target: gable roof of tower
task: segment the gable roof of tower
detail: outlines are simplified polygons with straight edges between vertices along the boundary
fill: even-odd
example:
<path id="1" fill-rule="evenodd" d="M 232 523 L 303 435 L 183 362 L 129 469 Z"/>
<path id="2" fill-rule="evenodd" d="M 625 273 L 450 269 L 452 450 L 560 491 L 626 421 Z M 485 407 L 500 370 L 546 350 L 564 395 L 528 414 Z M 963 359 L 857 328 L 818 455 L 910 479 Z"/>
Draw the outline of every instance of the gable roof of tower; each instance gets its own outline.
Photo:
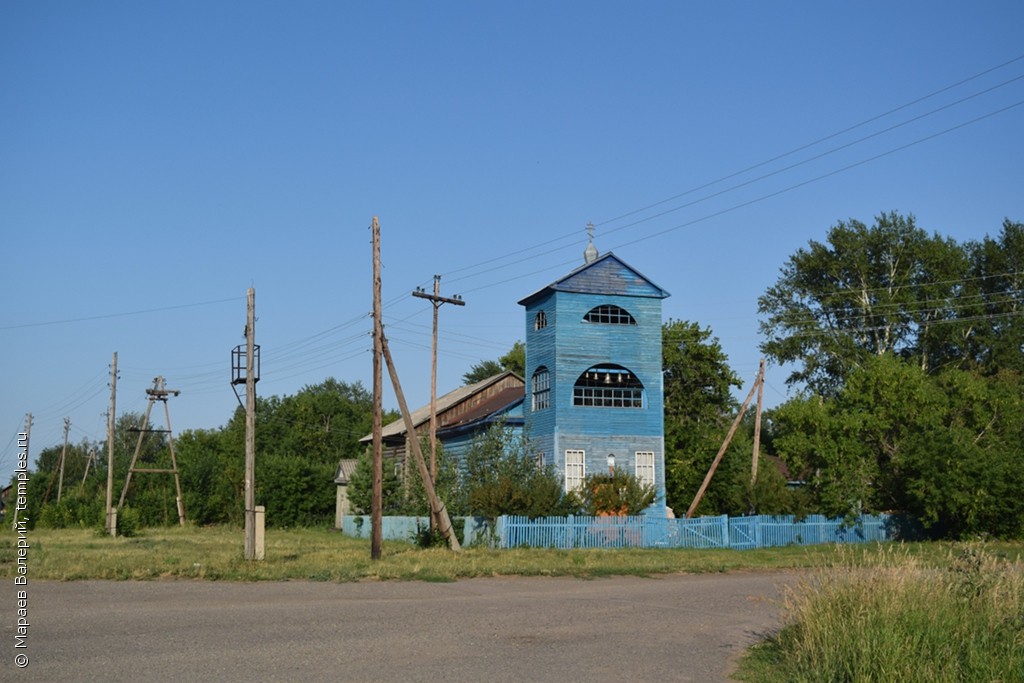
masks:
<path id="1" fill-rule="evenodd" d="M 670 294 L 652 282 L 635 269 L 627 264 L 610 251 L 594 260 L 584 264 L 552 283 L 519 301 L 519 305 L 528 305 L 537 299 L 548 295 L 553 292 L 565 292 L 643 297 L 648 298 L 667 298 Z"/>

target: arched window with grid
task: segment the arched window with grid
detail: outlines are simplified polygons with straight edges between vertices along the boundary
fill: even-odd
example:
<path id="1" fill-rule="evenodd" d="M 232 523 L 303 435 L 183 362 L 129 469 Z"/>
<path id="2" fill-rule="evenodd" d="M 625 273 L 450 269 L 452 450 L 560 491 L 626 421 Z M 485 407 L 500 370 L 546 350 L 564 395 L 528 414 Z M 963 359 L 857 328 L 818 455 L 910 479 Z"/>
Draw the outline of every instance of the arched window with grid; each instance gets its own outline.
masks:
<path id="1" fill-rule="evenodd" d="M 621 366 L 613 364 L 594 365 L 579 376 L 574 386 L 573 395 L 573 405 L 588 407 L 638 408 L 643 408 L 643 384 L 632 372 Z"/>
<path id="2" fill-rule="evenodd" d="M 623 325 L 637 325 L 635 318 L 626 310 L 616 305 L 600 305 L 587 312 L 584 317 L 585 322 L 602 324 Z"/>

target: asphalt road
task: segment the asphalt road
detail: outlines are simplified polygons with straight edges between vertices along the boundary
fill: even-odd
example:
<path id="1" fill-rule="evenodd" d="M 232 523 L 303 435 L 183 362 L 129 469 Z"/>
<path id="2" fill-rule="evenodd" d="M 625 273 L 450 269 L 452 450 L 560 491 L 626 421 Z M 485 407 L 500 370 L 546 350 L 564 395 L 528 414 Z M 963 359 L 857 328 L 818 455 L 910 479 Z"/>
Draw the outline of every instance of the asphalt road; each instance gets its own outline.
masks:
<path id="1" fill-rule="evenodd" d="M 16 648 L 17 602 L 13 580 L 5 580 L 5 604 L 0 605 L 3 633 L 0 679 L 7 681 L 127 681 L 149 683 L 169 681 L 267 682 L 271 681 L 428 682 L 481 682 L 726 681 L 741 651 L 777 625 L 782 584 L 794 582 L 794 576 L 782 573 L 732 573 L 645 578 L 623 577 L 586 580 L 556 578 L 486 578 L 447 583 L 398 582 L 339 584 L 307 582 L 233 583 L 178 581 L 128 582 L 28 582 L 26 648 Z M 24 669 L 15 665 L 16 654 L 29 657 Z"/>

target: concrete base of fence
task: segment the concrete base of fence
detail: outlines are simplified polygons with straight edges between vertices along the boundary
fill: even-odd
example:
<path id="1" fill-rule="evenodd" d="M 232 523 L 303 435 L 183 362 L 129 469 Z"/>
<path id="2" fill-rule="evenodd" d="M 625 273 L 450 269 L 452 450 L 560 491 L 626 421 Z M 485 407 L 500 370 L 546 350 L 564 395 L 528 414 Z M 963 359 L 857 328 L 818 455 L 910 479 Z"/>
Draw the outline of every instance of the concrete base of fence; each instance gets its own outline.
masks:
<path id="1" fill-rule="evenodd" d="M 831 543 L 856 543 L 889 540 L 892 519 L 887 515 L 862 516 L 851 523 L 841 519 L 828 519 L 818 514 L 799 520 L 791 516 L 762 516 L 731 518 L 726 516 L 685 519 L 668 519 L 644 516 L 628 517 L 561 517 L 532 519 L 512 516 L 498 518 L 499 547 L 611 548 L 638 547 L 691 548 L 720 548 L 743 549 Z"/>
<path id="2" fill-rule="evenodd" d="M 451 522 L 457 531 L 461 528 L 460 542 L 463 547 L 482 546 L 497 547 L 496 523 L 488 518 L 470 517 L 454 517 Z M 389 516 L 382 518 L 382 539 L 388 541 L 403 541 L 414 543 L 422 532 L 430 527 L 429 517 L 407 517 Z M 341 530 L 343 534 L 356 538 L 371 538 L 371 516 L 349 515 L 343 518 Z"/>

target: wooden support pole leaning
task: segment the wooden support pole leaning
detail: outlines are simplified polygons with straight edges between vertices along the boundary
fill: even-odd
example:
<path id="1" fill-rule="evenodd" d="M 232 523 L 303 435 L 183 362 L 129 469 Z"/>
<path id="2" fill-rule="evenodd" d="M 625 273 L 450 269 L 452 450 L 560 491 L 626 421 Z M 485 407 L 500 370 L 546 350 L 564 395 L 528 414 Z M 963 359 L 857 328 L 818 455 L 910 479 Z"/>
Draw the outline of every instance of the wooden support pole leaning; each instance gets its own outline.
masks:
<path id="1" fill-rule="evenodd" d="M 762 357 L 759 364 L 759 369 L 757 383 L 758 391 L 755 415 L 754 438 L 752 458 L 751 487 L 752 491 L 757 482 L 759 459 L 759 451 L 763 397 L 764 374 L 765 362 Z"/>
<path id="2" fill-rule="evenodd" d="M 96 457 L 96 453 L 94 448 L 90 448 L 86 461 L 86 466 L 83 475 L 81 486 L 83 486 L 87 480 L 89 471 Z"/>
<path id="3" fill-rule="evenodd" d="M 381 333 L 381 345 L 383 354 L 402 414 L 407 432 L 412 437 L 408 440 L 418 464 L 425 491 L 430 505 L 432 514 L 439 520 L 440 530 L 448 542 L 451 549 L 456 552 L 461 550 L 461 546 L 454 531 L 446 508 L 443 502 L 438 498 L 418 440 L 415 435 L 415 426 L 403 394 L 397 373 L 391 356 L 386 337 Z"/>
<path id="4" fill-rule="evenodd" d="M 709 484 L 716 470 L 750 403 L 760 383 L 760 376 L 754 383 L 730 429 L 709 470 L 685 516 L 688 519 L 692 517 Z"/>
<path id="5" fill-rule="evenodd" d="M 125 498 L 131 482 L 136 463 L 140 454 L 144 437 L 150 423 L 150 416 L 154 400 L 151 396 L 148 402 L 144 417 L 139 427 L 139 434 L 135 450 L 129 464 L 125 482 L 117 505 L 117 511 L 119 512 L 123 509 Z M 159 382 L 154 385 L 159 387 Z"/>
<path id="6" fill-rule="evenodd" d="M 171 464 L 171 472 L 174 476 L 176 492 L 176 506 L 179 518 L 179 522 L 180 526 L 185 526 L 186 520 L 180 478 L 175 455 L 173 433 L 170 420 L 168 403 L 164 399 L 165 414 L 167 429 L 168 445 Z"/>
<path id="7" fill-rule="evenodd" d="M 44 504 L 47 502 L 55 481 L 59 478 L 57 497 L 58 504 L 61 498 L 64 470 L 68 438 L 68 434 L 70 422 L 69 417 L 65 418 L 63 447 L 61 453 L 57 466 L 54 470 L 47 489 L 43 499 Z"/>

